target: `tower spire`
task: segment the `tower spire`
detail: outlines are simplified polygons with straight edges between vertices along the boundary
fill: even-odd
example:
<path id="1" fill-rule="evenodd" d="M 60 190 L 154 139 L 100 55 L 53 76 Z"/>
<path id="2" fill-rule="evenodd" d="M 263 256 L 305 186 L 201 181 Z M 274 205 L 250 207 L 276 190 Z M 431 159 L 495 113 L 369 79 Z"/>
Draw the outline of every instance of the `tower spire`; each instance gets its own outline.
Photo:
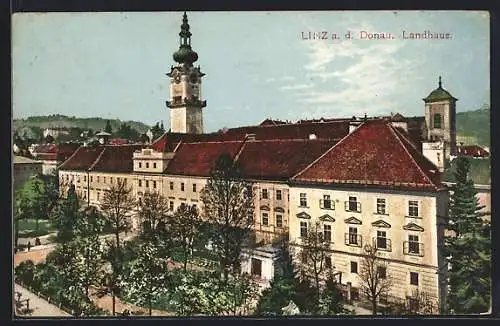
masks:
<path id="1" fill-rule="evenodd" d="M 179 50 L 173 54 L 173 58 L 176 62 L 190 66 L 199 58 L 196 52 L 192 50 L 191 45 L 191 39 L 192 33 L 190 32 L 190 28 L 186 12 L 184 12 L 181 26 L 181 30 L 179 34 L 180 37 L 179 42 L 180 43 Z"/>
<path id="2" fill-rule="evenodd" d="M 439 88 L 442 88 L 442 78 L 443 77 L 439 76 L 439 80 L 438 84 Z"/>

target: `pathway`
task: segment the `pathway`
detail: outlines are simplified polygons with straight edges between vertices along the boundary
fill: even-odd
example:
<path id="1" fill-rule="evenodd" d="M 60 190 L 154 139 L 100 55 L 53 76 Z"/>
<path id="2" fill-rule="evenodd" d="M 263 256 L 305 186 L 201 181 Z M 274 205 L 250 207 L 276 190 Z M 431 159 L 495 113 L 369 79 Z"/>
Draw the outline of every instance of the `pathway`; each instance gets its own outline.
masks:
<path id="1" fill-rule="evenodd" d="M 14 291 L 21 293 L 21 300 L 29 299 L 29 307 L 32 313 L 28 315 L 19 315 L 17 316 L 34 317 L 38 317 L 42 316 L 47 317 L 71 317 L 73 316 L 58 308 L 58 307 L 39 297 L 30 291 L 16 283 L 15 282 Z"/>

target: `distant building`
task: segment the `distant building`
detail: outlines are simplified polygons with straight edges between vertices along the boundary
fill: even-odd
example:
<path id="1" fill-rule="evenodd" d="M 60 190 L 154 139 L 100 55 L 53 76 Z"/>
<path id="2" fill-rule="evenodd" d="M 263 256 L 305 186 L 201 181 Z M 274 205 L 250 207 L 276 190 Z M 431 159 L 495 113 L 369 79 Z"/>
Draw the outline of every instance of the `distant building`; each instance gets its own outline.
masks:
<path id="1" fill-rule="evenodd" d="M 43 134 L 44 138 L 45 138 L 50 135 L 51 136 L 55 139 L 62 135 L 67 135 L 69 134 L 69 130 L 66 128 L 46 128 L 45 130 L 44 128 Z"/>
<path id="2" fill-rule="evenodd" d="M 36 160 L 42 161 L 42 174 L 46 175 L 50 175 L 56 170 L 58 165 L 67 160 L 80 145 L 76 143 L 64 143 L 59 145 L 51 144 L 37 145 L 33 147 L 32 154 Z"/>
<path id="3" fill-rule="evenodd" d="M 457 155 L 460 156 L 464 156 L 476 158 L 488 158 L 490 157 L 490 153 L 484 148 L 478 145 L 462 145 L 457 147 Z"/>
<path id="4" fill-rule="evenodd" d="M 30 177 L 41 174 L 42 172 L 42 162 L 30 159 L 25 157 L 14 155 L 13 166 L 13 180 L 14 190 L 16 190 L 22 186 Z"/>

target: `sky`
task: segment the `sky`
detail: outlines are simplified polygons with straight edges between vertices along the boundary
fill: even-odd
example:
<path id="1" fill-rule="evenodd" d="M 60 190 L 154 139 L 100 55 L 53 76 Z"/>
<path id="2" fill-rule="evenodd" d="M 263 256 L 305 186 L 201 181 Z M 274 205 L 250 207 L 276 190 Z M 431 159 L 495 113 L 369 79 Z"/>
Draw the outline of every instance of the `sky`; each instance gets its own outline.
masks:
<path id="1" fill-rule="evenodd" d="M 399 112 L 405 116 L 424 116 L 423 98 L 438 86 L 438 76 L 442 76 L 443 86 L 457 99 L 457 112 L 476 109 L 489 101 L 490 77 L 489 14 L 483 11 L 283 11 L 263 12 L 187 12 L 192 34 L 192 46 L 200 58 L 195 62 L 205 74 L 202 92 L 208 106 L 204 110 L 204 124 L 206 133 L 224 128 L 258 124 L 266 118 L 285 120 L 382 115 Z M 12 18 L 12 36 L 13 118 L 23 118 L 34 115 L 62 114 L 67 116 L 114 118 L 140 121 L 150 125 L 160 120 L 169 127 L 169 113 L 165 105 L 169 95 L 169 79 L 165 75 L 175 63 L 171 55 L 178 49 L 182 12 L 96 12 L 90 13 L 15 13 Z M 451 39 L 402 39 L 402 33 L 422 33 L 427 30 L 433 33 L 450 33 Z M 391 33 L 395 39 L 360 39 L 362 31 L 373 33 Z M 328 39 L 304 39 L 312 32 L 327 32 Z M 355 39 L 343 38 L 349 30 Z M 331 39 L 334 33 L 341 39 Z"/>

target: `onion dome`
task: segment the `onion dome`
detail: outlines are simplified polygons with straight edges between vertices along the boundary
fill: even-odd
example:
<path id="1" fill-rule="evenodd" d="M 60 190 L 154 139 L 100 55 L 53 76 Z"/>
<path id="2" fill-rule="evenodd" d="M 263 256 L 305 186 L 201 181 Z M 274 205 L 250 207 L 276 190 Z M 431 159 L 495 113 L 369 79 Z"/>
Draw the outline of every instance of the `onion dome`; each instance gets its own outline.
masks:
<path id="1" fill-rule="evenodd" d="M 181 64 L 190 65 L 198 59 L 198 56 L 196 52 L 192 50 L 191 45 L 191 35 L 190 28 L 187 17 L 186 12 L 184 12 L 183 19 L 181 27 L 181 32 L 179 33 L 180 39 L 180 46 L 178 51 L 173 54 L 173 59 L 177 62 Z"/>
<path id="2" fill-rule="evenodd" d="M 432 91 L 427 97 L 423 99 L 426 103 L 447 100 L 456 101 L 459 99 L 454 98 L 448 91 L 443 88 L 442 87 L 442 80 L 440 75 L 439 78 L 438 88 Z"/>

